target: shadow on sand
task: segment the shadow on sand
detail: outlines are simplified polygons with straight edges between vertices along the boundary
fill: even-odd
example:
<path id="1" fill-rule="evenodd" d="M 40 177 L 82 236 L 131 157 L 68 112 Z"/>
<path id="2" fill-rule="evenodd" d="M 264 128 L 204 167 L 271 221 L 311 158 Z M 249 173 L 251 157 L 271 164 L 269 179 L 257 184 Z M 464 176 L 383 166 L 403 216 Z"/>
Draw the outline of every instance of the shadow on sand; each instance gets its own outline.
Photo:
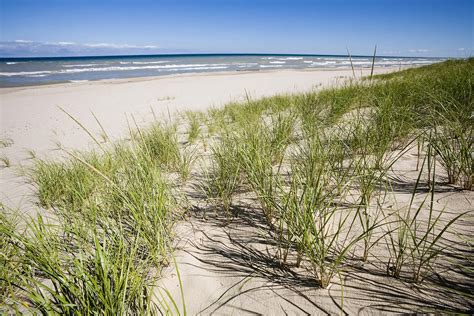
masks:
<path id="1" fill-rule="evenodd" d="M 439 265 L 438 269 L 448 271 L 447 278 L 435 274 L 421 285 L 387 277 L 382 267 L 369 264 L 363 264 L 356 259 L 349 259 L 345 271 L 343 280 L 334 280 L 331 290 L 320 289 L 318 283 L 307 268 L 299 268 L 290 264 L 295 261 L 293 257 L 289 257 L 288 264 L 282 265 L 276 256 L 278 247 L 276 239 L 270 235 L 268 226 L 261 211 L 251 205 L 241 205 L 232 207 L 232 219 L 228 218 L 213 208 L 195 207 L 191 212 L 193 227 L 205 237 L 198 243 L 194 242 L 192 249 L 187 252 L 201 262 L 204 269 L 241 279 L 219 295 L 217 299 L 200 312 L 207 314 L 213 313 L 230 304 L 240 295 L 262 291 L 270 291 L 298 313 L 311 314 L 331 314 L 335 312 L 346 314 L 361 314 L 383 312 L 399 313 L 414 312 L 428 312 L 469 313 L 474 311 L 473 301 L 474 277 L 474 253 L 454 240 L 442 240 L 451 250 L 445 252 L 443 258 L 450 258 Z M 232 308 L 237 308 L 246 313 L 257 314 L 250 306 L 244 308 L 233 305 Z M 242 287 L 247 282 L 247 289 L 233 293 L 236 288 Z M 473 226 L 471 221 L 465 221 L 466 229 Z M 216 229 L 221 231 L 220 237 L 213 234 Z M 288 297 L 300 297 L 298 303 Z"/>

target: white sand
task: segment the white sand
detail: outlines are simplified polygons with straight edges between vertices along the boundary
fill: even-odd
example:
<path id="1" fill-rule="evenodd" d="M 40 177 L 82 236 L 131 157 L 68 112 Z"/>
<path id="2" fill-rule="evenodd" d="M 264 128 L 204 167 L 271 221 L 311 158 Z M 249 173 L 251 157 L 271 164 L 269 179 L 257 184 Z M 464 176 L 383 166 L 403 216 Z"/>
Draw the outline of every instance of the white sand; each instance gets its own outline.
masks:
<path id="1" fill-rule="evenodd" d="M 246 93 L 255 98 L 280 93 L 306 91 L 322 85 L 327 85 L 351 76 L 351 70 L 325 71 L 303 71 L 287 70 L 270 72 L 202 74 L 172 76 L 153 78 L 111 80 L 80 83 L 72 83 L 42 86 L 0 89 L 1 102 L 0 107 L 1 119 L 0 138 L 11 138 L 14 142 L 13 148 L 25 148 L 42 151 L 52 147 L 52 141 L 60 140 L 65 145 L 79 148 L 90 140 L 82 133 L 78 133 L 79 127 L 57 108 L 63 108 L 92 130 L 99 130 L 90 111 L 96 115 L 109 133 L 116 135 L 126 131 L 126 114 L 133 114 L 141 119 L 148 117 L 148 122 L 151 118 L 151 107 L 158 114 L 166 114 L 167 110 L 173 111 L 190 110 L 204 110 L 212 106 L 219 106 L 231 101 L 242 100 Z"/>
<path id="2" fill-rule="evenodd" d="M 280 70 L 261 72 L 243 72 L 181 75 L 161 77 L 112 80 L 0 89 L 0 140 L 11 139 L 14 143 L 6 148 L 0 148 L 0 155 L 9 159 L 13 167 L 0 169 L 1 201 L 12 207 L 20 206 L 27 192 L 23 183 L 17 183 L 20 179 L 16 176 L 15 167 L 29 163 L 27 150 L 33 150 L 40 158 L 55 157 L 58 151 L 54 151 L 58 143 L 68 148 L 81 149 L 93 144 L 91 138 L 71 119 L 58 108 L 61 107 L 77 119 L 98 138 L 101 131 L 91 112 L 95 114 L 111 138 L 123 137 L 127 132 L 127 115 L 132 115 L 142 125 L 153 120 L 152 110 L 161 118 L 168 116 L 168 111 L 172 113 L 185 110 L 204 110 L 212 106 L 220 106 L 231 101 L 242 100 L 247 93 L 253 97 L 267 96 L 272 94 L 305 91 L 339 82 L 352 75 L 352 70 L 317 70 L 311 71 Z M 381 69 L 377 72 L 387 71 L 390 69 Z"/>

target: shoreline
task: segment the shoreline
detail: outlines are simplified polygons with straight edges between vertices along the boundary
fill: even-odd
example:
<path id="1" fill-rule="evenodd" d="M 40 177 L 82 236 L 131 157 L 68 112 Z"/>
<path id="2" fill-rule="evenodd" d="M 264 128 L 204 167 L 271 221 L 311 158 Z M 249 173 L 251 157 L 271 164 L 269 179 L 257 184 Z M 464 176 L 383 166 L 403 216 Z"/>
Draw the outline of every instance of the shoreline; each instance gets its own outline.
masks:
<path id="1" fill-rule="evenodd" d="M 169 78 L 194 77 L 201 77 L 231 75 L 258 74 L 263 73 L 292 72 L 325 72 L 348 71 L 352 73 L 352 69 L 349 67 L 341 67 L 339 68 L 309 68 L 297 69 L 293 68 L 273 69 L 262 69 L 242 70 L 226 71 L 204 72 L 196 72 L 150 76 L 130 77 L 122 78 L 102 79 L 90 80 L 64 81 L 53 83 L 43 83 L 27 84 L 19 86 L 0 86 L 0 95 L 7 92 L 39 87 L 55 87 L 59 85 L 76 85 L 96 83 L 120 83 L 135 82 L 150 81 Z M 416 67 L 418 66 L 405 66 L 403 67 L 384 67 L 374 68 L 375 71 L 385 70 L 390 71 L 396 71 Z M 365 72 L 371 69 L 369 68 L 355 68 L 356 75 L 360 75 L 361 71 Z"/>

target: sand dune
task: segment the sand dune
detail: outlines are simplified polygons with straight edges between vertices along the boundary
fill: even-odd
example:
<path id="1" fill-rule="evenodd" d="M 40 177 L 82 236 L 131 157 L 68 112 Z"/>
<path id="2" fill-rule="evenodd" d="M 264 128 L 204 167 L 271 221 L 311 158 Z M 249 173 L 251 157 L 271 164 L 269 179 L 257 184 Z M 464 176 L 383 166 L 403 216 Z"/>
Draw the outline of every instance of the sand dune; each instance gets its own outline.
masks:
<path id="1" fill-rule="evenodd" d="M 165 118 L 179 111 L 190 110 L 204 110 L 213 106 L 219 107 L 231 101 L 243 100 L 247 94 L 253 97 L 259 97 L 282 93 L 300 92 L 334 84 L 352 76 L 352 70 L 320 70 L 312 71 L 278 70 L 279 71 L 180 75 L 164 77 L 109 80 L 14 88 L 0 88 L 0 139 L 10 139 L 13 143 L 10 147 L 0 149 L 2 155 L 8 158 L 13 166 L 29 164 L 29 150 L 33 151 L 40 157 L 54 158 L 60 152 L 53 150 L 60 144 L 68 148 L 81 149 L 92 146 L 93 142 L 81 128 L 62 111 L 59 106 L 72 115 L 96 135 L 100 134 L 100 129 L 91 112 L 95 114 L 111 138 L 119 138 L 128 132 L 127 115 L 131 121 L 131 114 L 139 124 L 146 124 L 154 119 L 152 111 L 160 118 Z M 2 194 L 0 198 L 8 205 L 17 206 L 25 201 L 24 197 L 27 192 L 13 168 L 1 169 L 0 181 Z M 385 67 L 377 72 L 391 71 Z M 365 70 L 363 74 L 369 74 L 369 70 Z"/>

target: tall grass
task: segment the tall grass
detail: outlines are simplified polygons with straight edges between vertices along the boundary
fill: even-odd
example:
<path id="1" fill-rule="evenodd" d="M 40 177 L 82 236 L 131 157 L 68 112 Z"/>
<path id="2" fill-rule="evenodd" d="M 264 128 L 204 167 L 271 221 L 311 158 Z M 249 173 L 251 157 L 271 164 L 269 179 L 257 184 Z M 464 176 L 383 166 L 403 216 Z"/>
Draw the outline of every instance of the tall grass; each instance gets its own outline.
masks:
<path id="1" fill-rule="evenodd" d="M 44 313 L 63 313 L 99 311 L 109 314 L 151 314 L 167 308 L 154 300 L 153 287 L 161 267 L 168 265 L 171 250 L 172 230 L 177 214 L 177 205 L 163 172 L 184 169 L 190 162 L 178 146 L 175 127 L 155 125 L 149 130 L 136 129 L 132 134 L 131 141 L 115 143 L 99 152 L 74 152 L 63 149 L 68 158 L 61 161 L 51 161 L 37 160 L 28 174 L 37 188 L 40 205 L 51 210 L 52 220 L 45 220 L 41 215 L 36 219 L 24 219 L 28 224 L 27 233 L 21 233 L 6 222 L 1 229 L 17 253 L 10 255 L 7 263 L 19 262 L 11 276 L 6 279 L 11 284 L 8 289 L 17 289 L 11 300 L 27 309 Z"/>
<path id="2" fill-rule="evenodd" d="M 188 132 L 188 142 L 193 143 L 198 139 L 200 132 L 200 128 L 201 124 L 204 119 L 204 114 L 200 112 L 196 112 L 188 111 L 185 113 L 188 123 L 189 127 Z"/>
<path id="3" fill-rule="evenodd" d="M 349 238 L 354 217 L 353 212 L 341 210 L 334 206 L 334 201 L 330 193 L 324 192 L 325 176 L 321 171 L 312 179 L 313 185 L 304 185 L 299 189 L 295 183 L 287 195 L 285 195 L 281 211 L 285 219 L 288 231 L 288 241 L 293 242 L 298 254 L 296 263 L 298 266 L 305 255 L 311 266 L 311 270 L 321 287 L 326 288 L 334 276 L 339 273 L 346 255 L 359 238 Z M 299 181 L 298 177 L 294 177 L 294 181 Z"/>
<path id="4" fill-rule="evenodd" d="M 447 221 L 443 219 L 444 210 L 438 211 L 434 210 L 435 194 L 436 163 L 429 164 L 425 167 L 432 168 L 430 173 L 432 178 L 429 192 L 417 207 L 414 202 L 416 195 L 428 156 L 433 155 L 433 152 L 429 147 L 427 155 L 423 162 L 414 188 L 408 206 L 396 213 L 395 228 L 390 225 L 387 235 L 387 247 L 390 255 L 387 264 L 387 274 L 394 277 L 398 278 L 402 277 L 402 273 L 408 269 L 412 271 L 409 279 L 416 283 L 420 283 L 433 273 L 435 269 L 434 263 L 444 248 L 440 243 L 442 237 L 457 220 L 466 213 L 458 214 Z M 423 212 L 427 215 L 423 217 Z"/>
<path id="5" fill-rule="evenodd" d="M 0 312 L 5 313 L 9 311 L 13 311 L 20 312 L 14 302 L 14 298 L 18 290 L 15 285 L 21 281 L 21 273 L 17 272 L 22 270 L 17 259 L 22 254 L 15 245 L 14 240 L 11 236 L 20 230 L 16 214 L 9 214 L 4 206 L 0 202 L 0 247 L 1 251 L 0 256 Z"/>
<path id="6" fill-rule="evenodd" d="M 291 141 L 293 132 L 293 122 L 291 116 L 285 117 L 279 116 L 271 118 L 272 124 L 266 123 L 263 118 L 255 124 L 254 129 L 241 129 L 235 140 L 238 144 L 239 148 L 239 157 L 246 180 L 259 201 L 267 221 L 269 225 L 273 226 L 276 218 L 275 202 L 276 191 L 280 185 L 281 179 L 279 175 L 279 170 L 287 148 Z"/>
<path id="7" fill-rule="evenodd" d="M 166 170 L 177 171 L 179 170 L 180 162 L 180 149 L 177 134 L 177 127 L 175 124 L 167 125 L 156 123 L 144 132 L 138 128 L 135 133 L 132 133 L 134 145 L 139 148 L 139 150 L 146 153 L 153 160 L 158 163 L 159 167 Z"/>
<path id="8" fill-rule="evenodd" d="M 404 253 L 391 257 L 397 264 L 389 263 L 390 273 L 407 264 L 408 260 L 413 264 L 414 258 L 406 259 L 404 247 L 410 247 L 414 227 L 403 225 L 404 217 L 397 218 L 396 224 L 403 228 L 385 231 L 381 228 L 394 224 L 384 209 L 391 189 L 388 176 L 393 174 L 392 167 L 411 149 L 414 142 L 422 139 L 419 134 L 438 129 L 437 136 L 430 141 L 440 157 L 443 149 L 453 156 L 455 151 L 438 140 L 445 142 L 449 140 L 436 126 L 463 126 L 456 137 L 459 148 L 457 161 L 469 161 L 468 152 L 472 142 L 471 121 L 458 113 L 473 101 L 469 93 L 458 93 L 469 88 L 469 76 L 463 67 L 472 67 L 473 59 L 440 65 L 405 71 L 392 75 L 370 75 L 370 82 L 352 82 L 320 92 L 258 100 L 247 99 L 245 103 L 228 105 L 220 114 L 220 121 L 231 123 L 234 129 L 233 145 L 238 149 L 244 183 L 247 183 L 256 196 L 265 216 L 279 243 L 279 260 L 286 265 L 288 255 L 292 250 L 296 251 L 296 266 L 307 260 L 312 266 L 321 285 L 327 285 L 330 279 L 340 272 L 348 253 L 352 253 L 356 244 L 363 242 L 362 261 L 368 261 L 371 249 L 379 244 L 382 239 L 388 238 L 399 245 L 391 249 L 395 255 L 395 248 Z M 421 240 L 428 240 L 441 220 L 437 217 L 429 225 L 428 231 Z M 434 257 L 427 259 L 427 252 L 418 248 L 423 264 L 433 266 Z M 429 245 L 426 249 L 436 249 L 439 237 Z M 433 77 L 434 72 L 445 80 L 442 84 Z M 430 161 L 429 178 L 433 181 L 432 168 L 434 161 Z M 472 169 L 465 168 L 465 174 L 472 176 Z M 400 233 L 400 240 L 393 236 Z M 444 168 L 450 167 L 443 161 Z"/>
<path id="9" fill-rule="evenodd" d="M 180 175 L 182 180 L 186 182 L 190 177 L 194 164 L 198 158 L 197 153 L 196 147 L 186 146 L 188 147 L 181 148 L 180 151 L 178 164 L 177 169 Z"/>
<path id="10" fill-rule="evenodd" d="M 349 173 L 338 170 L 337 165 L 331 158 L 340 148 L 329 143 L 324 143 L 319 135 L 313 135 L 313 138 L 300 148 L 295 162 L 292 167 L 290 188 L 281 192 L 281 202 L 279 209 L 284 225 L 280 226 L 283 231 L 284 227 L 287 232 L 285 236 L 289 245 L 293 244 L 297 253 L 297 260 L 296 265 L 300 265 L 302 259 L 306 257 L 311 266 L 316 279 L 323 288 L 327 287 L 334 276 L 338 274 L 347 254 L 361 237 L 351 234 L 352 224 L 356 218 L 354 213 L 349 209 L 339 206 L 348 192 L 347 180 L 349 180 Z"/>
<path id="11" fill-rule="evenodd" d="M 462 121 L 458 118 L 445 118 L 439 122 L 444 113 L 438 113 L 436 120 L 443 125 L 434 127 L 434 136 L 431 140 L 431 144 L 440 158 L 441 163 L 445 169 L 448 177 L 448 182 L 454 184 L 459 184 L 464 188 L 468 190 L 472 190 L 474 179 L 474 155 L 472 154 L 474 150 L 474 128 L 472 124 L 474 122 L 474 118 L 465 122 Z M 445 115 L 450 115 L 449 111 L 457 110 L 462 111 L 460 107 L 452 105 L 450 110 L 444 109 Z"/>
<path id="12" fill-rule="evenodd" d="M 231 134 L 227 134 L 222 136 L 218 143 L 211 148 L 212 155 L 211 164 L 205 172 L 206 176 L 206 179 L 202 186 L 207 197 L 216 202 L 216 204 L 221 205 L 228 217 L 230 214 L 230 209 L 232 202 L 232 198 L 238 187 L 241 182 L 241 163 L 239 159 L 239 149 L 238 145 Z"/>
<path id="13" fill-rule="evenodd" d="M 0 226 L 2 242 L 7 241 L 2 249 L 9 250 L 1 260 L 2 284 L 2 312 L 25 312 L 49 314 L 69 314 L 99 312 L 106 314 L 181 314 L 173 298 L 169 295 L 165 301 L 154 296 L 154 287 L 157 277 L 157 271 L 153 269 L 153 262 L 141 252 L 139 233 L 132 236 L 122 230 L 126 229 L 111 222 L 105 227 L 84 226 L 81 222 L 74 219 L 66 223 L 50 223 L 40 216 L 38 218 L 29 220 L 27 232 L 21 232 L 8 221 L 1 221 Z"/>
<path id="14" fill-rule="evenodd" d="M 116 230 L 105 233 L 95 232 L 91 235 L 87 235 L 81 230 L 84 228 L 69 224 L 67 231 L 64 227 L 58 227 L 45 223 L 41 216 L 36 221 L 31 222 L 29 226 L 30 236 L 24 236 L 16 234 L 10 235 L 22 252 L 20 259 L 22 266 L 28 269 L 22 272 L 21 281 L 14 286 L 22 289 L 17 299 L 26 299 L 26 308 L 43 313 L 87 313 L 93 310 L 116 314 L 131 313 L 147 313 L 153 308 L 147 282 L 148 272 L 144 260 L 137 260 L 139 248 L 136 240 L 126 240 L 124 234 Z"/>
<path id="15" fill-rule="evenodd" d="M 86 152 L 64 151 L 66 157 L 60 161 L 35 160 L 29 176 L 36 187 L 40 205 L 50 210 L 51 220 L 41 216 L 29 220 L 25 231 L 19 228 L 15 220 L 2 214 L 0 225 L 1 259 L 0 298 L 8 310 L 47 313 L 88 313 L 95 311 L 112 314 L 180 313 L 179 309 L 166 290 L 157 301 L 152 293 L 161 267 L 169 263 L 174 224 L 179 214 L 175 196 L 180 196 L 170 184 L 170 174 L 178 172 L 183 180 L 190 178 L 198 147 L 188 146 L 200 136 L 211 149 L 210 160 L 203 163 L 204 181 L 201 185 L 207 197 L 229 216 L 237 191 L 248 189 L 256 200 L 278 245 L 277 258 L 280 264 L 288 265 L 292 254 L 296 255 L 295 265 L 307 267 L 321 287 L 325 288 L 344 271 L 348 260 L 362 246 L 362 261 L 371 262 L 374 248 L 384 239 L 389 258 L 385 263 L 388 276 L 405 277 L 419 284 L 431 275 L 442 252 L 441 240 L 461 215 L 445 218 L 445 213 L 435 209 L 437 160 L 448 177 L 448 182 L 472 190 L 474 168 L 473 157 L 472 75 L 474 71 L 474 58 L 373 76 L 373 66 L 369 80 L 352 81 L 321 91 L 254 99 L 247 94 L 244 102 L 237 102 L 203 113 L 186 112 L 189 145 L 183 146 L 178 140 L 177 125 L 156 123 L 148 129 L 130 128 L 131 140 L 112 143 L 100 124 L 104 142 L 99 142 L 87 129 L 71 116 L 97 144 L 98 150 Z M 417 160 L 422 162 L 410 202 L 396 211 L 386 209 L 391 190 L 390 176 L 396 176 L 393 166 L 406 155 L 415 141 L 419 144 Z M 421 180 L 428 173 L 429 192 L 420 203 L 416 203 Z M 207 127 L 208 140 L 204 139 L 203 122 Z M 422 140 L 419 134 L 432 135 Z"/>

